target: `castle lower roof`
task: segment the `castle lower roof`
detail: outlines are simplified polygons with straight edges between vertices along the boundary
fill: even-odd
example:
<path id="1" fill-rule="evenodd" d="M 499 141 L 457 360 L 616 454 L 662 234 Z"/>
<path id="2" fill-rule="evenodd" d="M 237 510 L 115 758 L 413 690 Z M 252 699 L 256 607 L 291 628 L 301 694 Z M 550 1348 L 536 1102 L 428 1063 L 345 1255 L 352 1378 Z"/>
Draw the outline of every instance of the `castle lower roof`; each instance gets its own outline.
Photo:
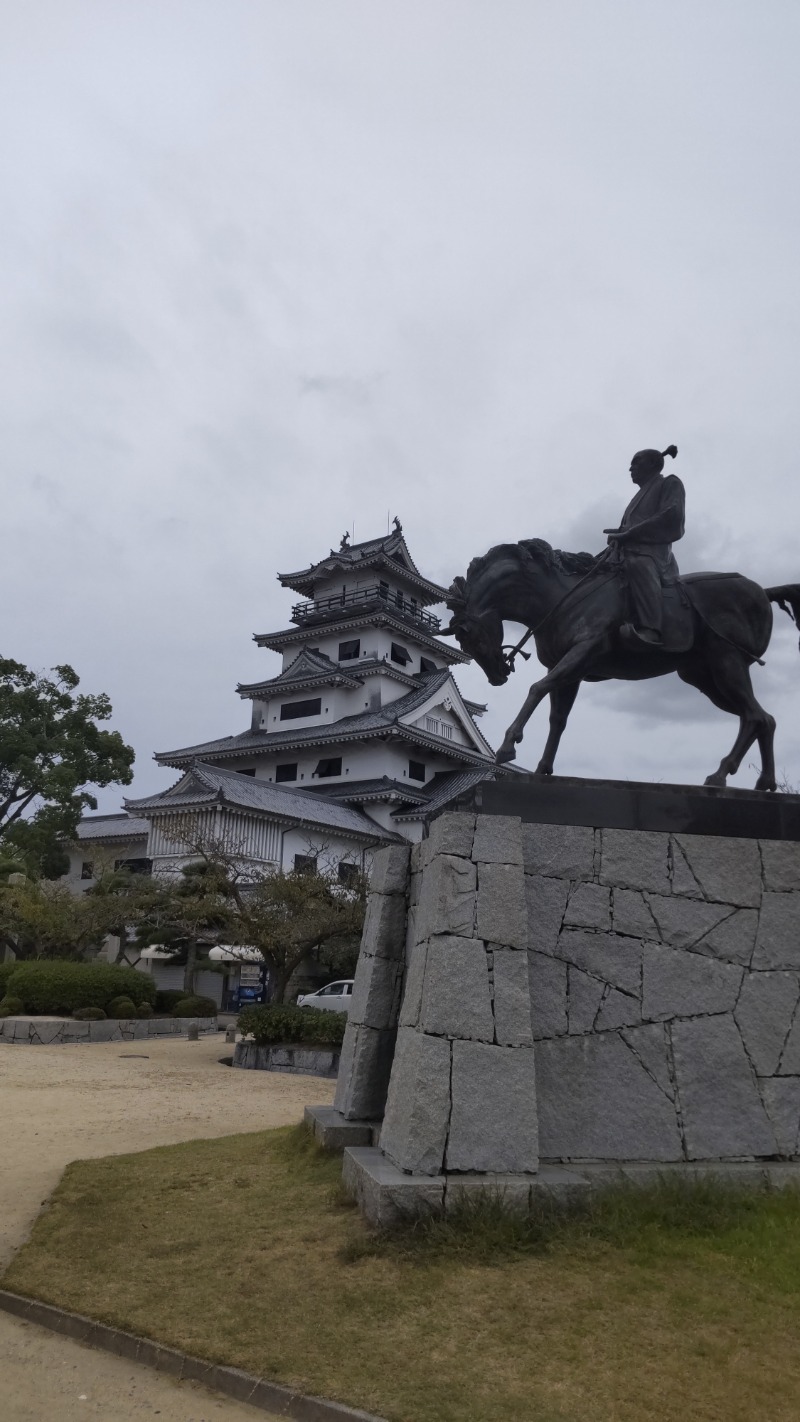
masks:
<path id="1" fill-rule="evenodd" d="M 451 645 L 421 630 L 419 626 L 411 626 L 399 616 L 395 616 L 382 605 L 380 609 L 336 620 L 335 627 L 338 636 L 348 631 L 359 631 L 367 627 L 383 628 L 399 633 L 402 639 L 431 650 L 450 663 L 468 664 L 472 659 L 459 648 Z M 276 651 L 283 651 L 285 647 L 307 642 L 317 642 L 327 629 L 317 624 L 297 626 L 271 633 L 253 634 L 253 639 L 259 647 L 264 647 Z"/>

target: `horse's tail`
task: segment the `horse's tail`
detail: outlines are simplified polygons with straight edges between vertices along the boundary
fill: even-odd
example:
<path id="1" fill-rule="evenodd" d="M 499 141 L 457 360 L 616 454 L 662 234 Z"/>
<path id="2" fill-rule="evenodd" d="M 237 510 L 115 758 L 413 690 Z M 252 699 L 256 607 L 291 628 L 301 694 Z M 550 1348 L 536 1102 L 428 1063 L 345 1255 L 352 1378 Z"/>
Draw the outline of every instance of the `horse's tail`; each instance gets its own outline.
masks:
<path id="1" fill-rule="evenodd" d="M 770 601 L 774 602 L 792 618 L 796 625 L 800 627 L 800 584 L 789 584 L 765 589 L 766 594 Z"/>

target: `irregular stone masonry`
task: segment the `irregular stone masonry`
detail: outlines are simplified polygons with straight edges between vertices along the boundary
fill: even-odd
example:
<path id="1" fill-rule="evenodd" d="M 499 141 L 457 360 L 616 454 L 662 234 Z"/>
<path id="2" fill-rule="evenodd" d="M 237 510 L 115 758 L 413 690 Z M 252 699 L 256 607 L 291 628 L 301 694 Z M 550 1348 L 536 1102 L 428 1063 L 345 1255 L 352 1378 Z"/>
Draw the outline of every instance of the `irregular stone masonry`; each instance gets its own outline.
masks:
<path id="1" fill-rule="evenodd" d="M 219 1031 L 216 1018 L 166 1018 L 83 1021 L 71 1019 L 20 1017 L 0 1018 L 0 1042 L 33 1045 L 87 1044 L 97 1042 L 143 1040 L 162 1035 L 186 1035 L 191 1027 L 197 1027 L 201 1034 Z"/>
<path id="2" fill-rule="evenodd" d="M 667 1162 L 789 1158 L 800 1156 L 800 844 L 570 826 L 533 825 L 493 815 L 447 814 L 434 821 L 428 839 L 410 851 L 398 845 L 377 855 L 350 1025 L 344 1043 L 336 1107 L 350 1120 L 383 1119 L 380 1148 L 394 1168 L 426 1178 L 449 1172 L 531 1174 L 539 1160 Z"/>
<path id="3" fill-rule="evenodd" d="M 529 971 L 538 1078 L 540 1150 L 548 1160 L 722 1160 L 796 1155 L 800 1121 L 800 844 L 527 823 L 521 827 L 529 924 Z"/>

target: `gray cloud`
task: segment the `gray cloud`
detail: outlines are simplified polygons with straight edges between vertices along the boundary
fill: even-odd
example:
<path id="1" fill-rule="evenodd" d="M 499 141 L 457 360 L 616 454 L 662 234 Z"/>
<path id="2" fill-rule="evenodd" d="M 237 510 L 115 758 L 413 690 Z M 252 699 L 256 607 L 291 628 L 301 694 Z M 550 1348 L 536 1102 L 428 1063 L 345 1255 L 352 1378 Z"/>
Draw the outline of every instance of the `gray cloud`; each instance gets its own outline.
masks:
<path id="1" fill-rule="evenodd" d="M 7 207 L 0 235 L 0 410 L 3 419 L 4 649 L 37 666 L 71 659 L 89 686 L 111 692 L 118 726 L 137 746 L 137 792 L 164 785 L 151 751 L 242 728 L 247 718 L 232 689 L 272 665 L 249 634 L 286 625 L 290 604 L 273 575 L 324 553 L 346 525 L 369 537 L 398 512 L 420 566 L 445 584 L 491 544 L 529 535 L 595 551 L 629 499 L 628 461 L 636 448 L 675 440 L 688 493 L 688 533 L 677 551 L 682 568 L 734 567 L 764 582 L 800 580 L 796 418 L 800 324 L 794 139 L 800 105 L 794 70 L 800 15 L 788 0 L 761 9 L 732 0 L 561 0 L 378 5 L 342 0 L 334 7 L 175 0 L 163 5 L 39 0 L 8 15 L 0 64 L 0 123 L 16 137 L 0 158 Z M 562 773 L 701 779 L 729 746 L 735 724 L 670 679 L 647 685 L 583 688 L 558 762 Z M 796 633 L 780 614 L 759 693 L 779 720 L 779 759 L 800 780 Z M 537 672 L 533 662 L 495 693 L 475 667 L 458 674 L 465 693 L 490 703 L 484 727 L 497 742 Z M 524 761 L 535 764 L 547 722 L 542 706 L 525 736 Z"/>

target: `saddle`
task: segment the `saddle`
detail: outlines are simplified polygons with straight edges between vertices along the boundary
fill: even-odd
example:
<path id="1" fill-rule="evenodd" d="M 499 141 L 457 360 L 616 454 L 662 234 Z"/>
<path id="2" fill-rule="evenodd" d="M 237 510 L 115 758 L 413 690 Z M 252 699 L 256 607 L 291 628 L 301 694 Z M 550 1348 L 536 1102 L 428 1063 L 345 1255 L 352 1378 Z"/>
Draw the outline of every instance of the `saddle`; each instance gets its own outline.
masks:
<path id="1" fill-rule="evenodd" d="M 641 643 L 641 651 L 661 651 L 673 654 L 685 653 L 693 646 L 695 632 L 695 623 L 690 596 L 681 578 L 662 583 L 662 597 L 663 617 L 661 633 L 662 639 L 660 646 L 650 647 L 644 642 Z M 625 621 L 630 622 L 631 613 L 629 607 Z"/>

